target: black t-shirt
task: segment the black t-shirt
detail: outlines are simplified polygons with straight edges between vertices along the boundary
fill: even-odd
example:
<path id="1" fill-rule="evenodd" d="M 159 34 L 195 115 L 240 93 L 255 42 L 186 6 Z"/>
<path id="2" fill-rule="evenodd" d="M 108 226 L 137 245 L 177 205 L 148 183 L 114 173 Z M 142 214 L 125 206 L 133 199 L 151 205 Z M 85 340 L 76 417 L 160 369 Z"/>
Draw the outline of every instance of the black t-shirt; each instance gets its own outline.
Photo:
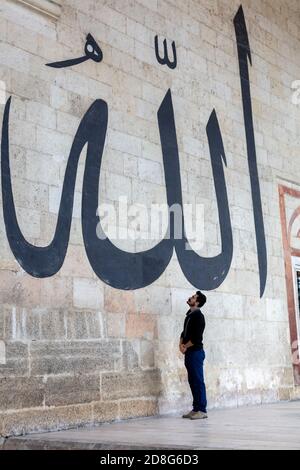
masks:
<path id="1" fill-rule="evenodd" d="M 195 350 L 203 349 L 203 334 L 205 327 L 205 318 L 200 309 L 198 307 L 195 311 L 188 310 L 184 323 L 184 328 L 181 334 L 181 338 L 183 339 L 183 345 L 190 341 L 194 344 L 188 349 Z"/>

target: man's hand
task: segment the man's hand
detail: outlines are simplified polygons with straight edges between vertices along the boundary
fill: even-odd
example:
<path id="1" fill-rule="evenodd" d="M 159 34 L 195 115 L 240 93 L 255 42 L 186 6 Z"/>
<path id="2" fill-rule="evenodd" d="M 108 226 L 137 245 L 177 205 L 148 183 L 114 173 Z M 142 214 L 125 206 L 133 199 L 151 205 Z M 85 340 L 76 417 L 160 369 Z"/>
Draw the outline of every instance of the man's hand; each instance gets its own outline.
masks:
<path id="1" fill-rule="evenodd" d="M 179 348 L 181 353 L 184 354 L 185 354 L 185 353 L 187 349 L 186 345 L 185 345 L 182 343 L 180 343 Z"/>

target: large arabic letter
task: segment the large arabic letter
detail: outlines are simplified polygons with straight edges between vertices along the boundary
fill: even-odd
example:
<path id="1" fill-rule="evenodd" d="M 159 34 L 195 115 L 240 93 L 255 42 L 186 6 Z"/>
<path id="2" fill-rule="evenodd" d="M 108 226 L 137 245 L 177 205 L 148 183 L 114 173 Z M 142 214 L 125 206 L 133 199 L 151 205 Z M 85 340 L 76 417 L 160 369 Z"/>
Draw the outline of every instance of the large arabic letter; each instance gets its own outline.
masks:
<path id="1" fill-rule="evenodd" d="M 54 68 L 64 68 L 73 66 L 84 62 L 90 59 L 96 62 L 101 62 L 103 58 L 103 54 L 101 49 L 91 34 L 88 34 L 86 40 L 85 49 L 84 47 L 85 56 L 77 58 L 51 63 L 46 64 L 46 66 Z"/>
<path id="2" fill-rule="evenodd" d="M 59 69 L 61 68 L 65 68 L 80 64 L 89 60 L 89 57 L 88 56 L 84 56 L 74 59 L 73 59 L 62 61 L 51 63 L 47 63 L 46 66 Z"/>
<path id="3" fill-rule="evenodd" d="M 87 255 L 90 263 L 97 276 L 107 284 L 115 288 L 125 290 L 133 290 L 142 288 L 152 283 L 160 277 L 165 270 L 169 263 L 173 253 L 173 242 L 165 236 L 158 244 L 149 250 L 136 253 L 132 253 L 121 250 L 114 245 L 104 233 L 97 212 L 99 196 L 99 181 L 101 166 L 103 143 L 100 144 L 95 140 L 88 144 L 87 157 L 83 184 L 82 207 L 82 221 L 83 237 Z M 165 112 L 166 119 L 165 126 L 166 140 L 171 139 L 169 125 L 173 118 L 172 110 L 166 107 Z M 99 109 L 99 116 L 95 116 L 95 123 L 101 119 L 101 114 Z M 103 234 L 103 237 L 97 237 L 97 231 Z M 164 102 L 162 106 L 164 108 L 168 103 Z"/>
<path id="4" fill-rule="evenodd" d="M 267 274 L 267 257 L 266 242 L 263 217 L 260 188 L 257 164 L 254 130 L 250 86 L 248 64 L 248 58 L 251 65 L 252 65 L 251 53 L 245 19 L 242 6 L 241 5 L 234 19 L 236 37 L 239 63 L 240 77 L 243 105 L 245 127 L 247 146 L 248 162 L 250 177 L 256 237 L 260 282 L 260 297 L 263 296 L 266 284 Z"/>
<path id="5" fill-rule="evenodd" d="M 86 56 L 96 62 L 101 62 L 103 59 L 103 54 L 101 49 L 91 34 L 89 33 L 86 38 L 85 51 Z"/>
<path id="6" fill-rule="evenodd" d="M 155 52 L 157 60 L 161 65 L 167 65 L 169 68 L 174 69 L 177 67 L 177 57 L 176 46 L 174 41 L 172 42 L 173 60 L 173 61 L 170 60 L 168 54 L 168 49 L 167 42 L 166 38 L 163 42 L 164 48 L 164 58 L 160 57 L 159 50 L 158 40 L 158 36 L 156 34 L 155 39 Z"/>
<path id="7" fill-rule="evenodd" d="M 210 117 L 207 127 L 207 133 L 209 144 L 214 183 L 217 201 L 221 238 L 221 253 L 214 257 L 203 257 L 194 252 L 189 244 L 185 233 L 184 224 L 184 215 L 182 212 L 182 225 L 184 233 L 182 239 L 175 239 L 174 243 L 178 260 L 182 270 L 185 276 L 190 283 L 198 289 L 209 290 L 213 290 L 220 286 L 226 277 L 231 265 L 233 252 L 233 246 L 232 231 L 227 192 L 223 165 L 223 161 L 226 167 L 226 158 L 220 129 L 215 111 L 213 111 Z M 180 181 L 178 176 L 180 173 L 178 154 L 178 148 L 174 146 L 173 158 L 176 163 L 176 171 L 168 168 L 169 172 L 169 190 L 176 193 L 175 200 L 182 205 L 182 197 Z M 165 144 L 167 147 L 168 143 L 166 140 Z"/>
<path id="8" fill-rule="evenodd" d="M 90 147 L 94 148 L 98 145 L 98 154 L 101 150 L 101 144 L 105 139 L 107 116 L 107 104 L 101 100 L 95 101 L 83 118 L 80 124 L 72 145 L 65 173 L 57 223 L 54 237 L 50 245 L 43 247 L 34 246 L 26 241 L 18 225 L 12 189 L 9 153 L 9 120 L 11 97 L 6 104 L 3 121 L 1 152 L 1 169 L 4 221 L 9 244 L 16 259 L 25 271 L 32 276 L 42 278 L 53 276 L 59 271 L 64 261 L 69 240 L 73 206 L 75 185 L 79 158 L 84 145 L 89 142 Z M 95 118 L 100 119 L 95 122 Z"/>

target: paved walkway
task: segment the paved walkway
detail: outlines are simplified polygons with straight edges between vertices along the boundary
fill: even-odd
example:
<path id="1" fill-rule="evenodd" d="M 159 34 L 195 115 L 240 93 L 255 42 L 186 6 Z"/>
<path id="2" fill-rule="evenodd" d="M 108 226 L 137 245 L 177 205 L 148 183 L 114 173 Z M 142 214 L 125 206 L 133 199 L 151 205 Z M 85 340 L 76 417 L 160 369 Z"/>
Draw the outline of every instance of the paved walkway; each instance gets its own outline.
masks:
<path id="1" fill-rule="evenodd" d="M 101 425 L 97 427 L 31 435 L 18 438 L 11 438 L 6 441 L 4 449 L 104 449 L 108 450 L 117 449 L 141 449 L 145 450 L 160 449 L 300 449 L 300 401 L 296 402 L 283 402 L 275 404 L 251 407 L 210 411 L 208 419 L 194 421 L 177 416 L 173 416 L 137 419 Z"/>

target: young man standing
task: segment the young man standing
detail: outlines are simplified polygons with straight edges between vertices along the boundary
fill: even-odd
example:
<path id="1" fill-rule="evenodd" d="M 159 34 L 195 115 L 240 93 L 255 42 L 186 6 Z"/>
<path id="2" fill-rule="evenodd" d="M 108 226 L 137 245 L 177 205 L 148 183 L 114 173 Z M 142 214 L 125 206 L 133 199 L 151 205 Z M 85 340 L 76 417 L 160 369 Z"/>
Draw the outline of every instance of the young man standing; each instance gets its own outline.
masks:
<path id="1" fill-rule="evenodd" d="M 186 314 L 183 331 L 180 338 L 179 349 L 185 357 L 185 366 L 187 370 L 189 383 L 193 397 L 193 409 L 188 413 L 183 415 L 182 418 L 197 419 L 202 419 L 207 418 L 207 410 L 206 389 L 204 379 L 203 365 L 205 357 L 205 353 L 203 347 L 203 334 L 205 327 L 205 319 L 200 309 L 206 302 L 206 296 L 198 290 L 193 296 L 189 298 L 187 302 L 190 308 Z"/>

